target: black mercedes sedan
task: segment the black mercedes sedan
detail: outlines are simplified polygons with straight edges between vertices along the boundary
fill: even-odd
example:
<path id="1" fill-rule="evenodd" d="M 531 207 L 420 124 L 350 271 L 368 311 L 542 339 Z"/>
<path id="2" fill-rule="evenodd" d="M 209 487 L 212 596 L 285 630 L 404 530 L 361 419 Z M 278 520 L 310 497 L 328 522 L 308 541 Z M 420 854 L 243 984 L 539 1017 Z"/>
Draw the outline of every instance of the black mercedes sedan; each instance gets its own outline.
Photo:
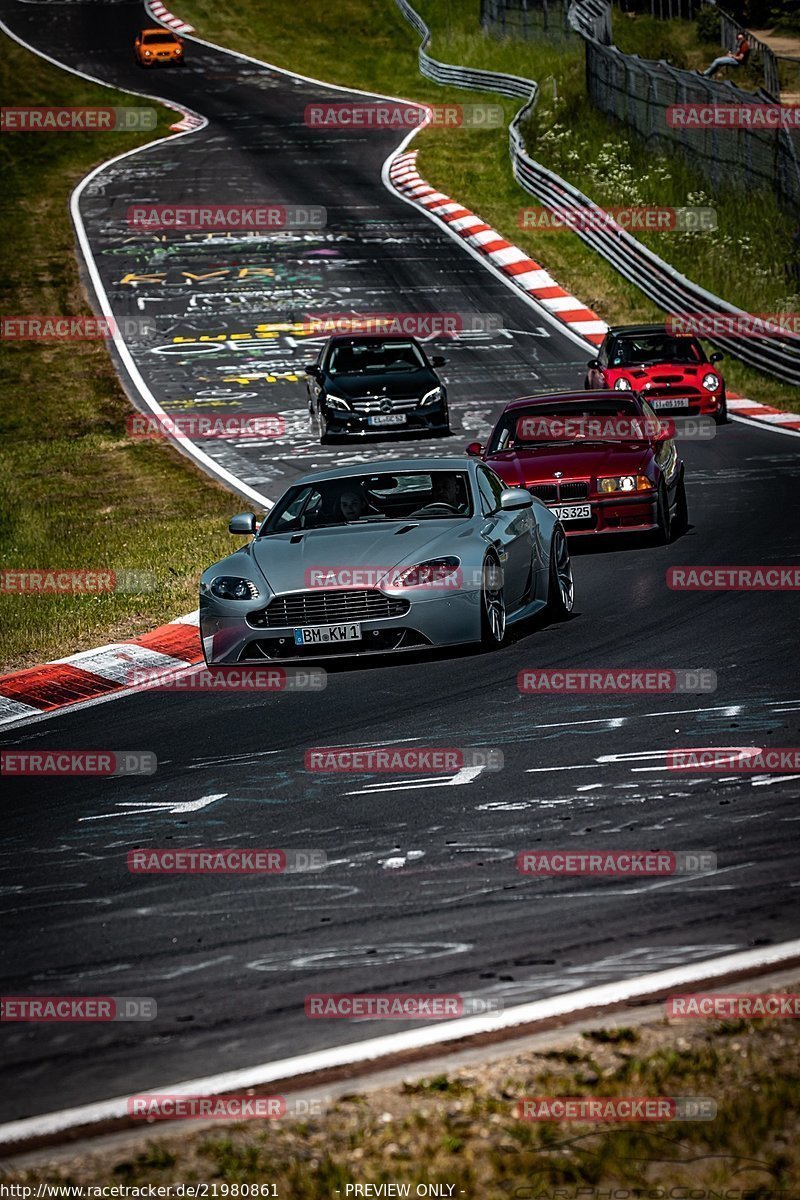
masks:
<path id="1" fill-rule="evenodd" d="M 439 355 L 429 358 L 415 337 L 391 335 L 335 335 L 327 341 L 315 363 L 306 365 L 308 401 L 312 424 L 323 443 L 341 437 L 363 437 L 408 431 L 450 434 L 446 388 L 434 370 L 447 361 Z"/>

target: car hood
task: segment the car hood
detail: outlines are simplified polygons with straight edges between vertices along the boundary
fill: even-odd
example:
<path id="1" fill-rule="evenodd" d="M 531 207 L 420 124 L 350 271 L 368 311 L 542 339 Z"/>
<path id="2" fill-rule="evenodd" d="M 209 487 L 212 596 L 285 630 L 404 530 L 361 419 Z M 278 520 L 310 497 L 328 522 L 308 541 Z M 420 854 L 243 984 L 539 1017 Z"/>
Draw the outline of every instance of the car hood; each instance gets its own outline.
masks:
<path id="1" fill-rule="evenodd" d="M 648 447 L 639 442 L 615 443 L 560 443 L 527 450 L 503 453 L 486 458 L 487 464 L 511 486 L 529 486 L 535 483 L 552 482 L 556 471 L 560 471 L 565 479 L 635 473 L 644 465 L 649 453 Z"/>
<path id="2" fill-rule="evenodd" d="M 638 383 L 660 377 L 672 380 L 694 384 L 699 383 L 705 374 L 712 373 L 719 374 L 714 364 L 709 363 L 691 364 L 669 362 L 658 364 L 634 364 L 609 368 L 608 373 L 609 381 L 613 383 L 616 379 L 622 376 Z"/>
<path id="3" fill-rule="evenodd" d="M 278 534 L 257 539 L 250 548 L 259 569 L 273 592 L 297 591 L 321 585 L 319 573 L 325 574 L 327 586 L 336 587 L 336 579 L 343 579 L 343 586 L 349 586 L 348 570 L 366 568 L 371 572 L 363 586 L 374 586 L 382 571 L 414 564 L 433 557 L 453 555 L 463 558 L 473 531 L 471 520 L 445 520 L 414 522 L 401 520 L 378 524 L 310 530 L 297 534 Z"/>
<path id="4" fill-rule="evenodd" d="M 433 372 L 428 370 L 413 371 L 326 376 L 326 388 L 347 398 L 368 396 L 383 397 L 422 395 L 440 382 Z"/>

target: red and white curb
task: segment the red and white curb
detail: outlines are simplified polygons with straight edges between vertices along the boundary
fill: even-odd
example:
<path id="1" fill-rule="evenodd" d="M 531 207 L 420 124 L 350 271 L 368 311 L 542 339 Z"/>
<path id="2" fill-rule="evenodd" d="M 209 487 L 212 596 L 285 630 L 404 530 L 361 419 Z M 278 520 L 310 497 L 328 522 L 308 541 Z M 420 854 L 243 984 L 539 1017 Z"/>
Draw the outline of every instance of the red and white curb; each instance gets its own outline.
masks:
<path id="1" fill-rule="evenodd" d="M 433 188 L 418 173 L 416 167 L 416 151 L 399 153 L 390 164 L 389 178 L 398 191 L 438 218 L 501 271 L 519 288 L 574 332 L 589 342 L 599 345 L 608 327 L 594 312 L 560 286 L 545 269 L 528 257 L 525 251 L 509 242 L 479 217 L 456 201 Z"/>
<path id="2" fill-rule="evenodd" d="M 509 242 L 478 216 L 450 197 L 437 191 L 420 176 L 416 168 L 416 151 L 407 151 L 396 155 L 389 167 L 389 178 L 397 191 L 439 219 L 502 272 L 518 287 L 555 317 L 588 342 L 600 344 L 608 327 L 601 318 L 558 284 L 547 271 L 528 256 L 525 251 Z M 762 423 L 788 431 L 800 432 L 800 414 L 782 411 L 756 401 L 734 395 L 728 398 L 728 408 L 731 416 L 755 423 Z"/>
<path id="3" fill-rule="evenodd" d="M 16 722 L 131 689 L 129 679 L 131 670 L 175 670 L 199 663 L 203 659 L 198 630 L 199 614 L 195 612 L 131 640 L 106 645 L 38 666 L 0 676 L 0 726 Z"/>
<path id="4" fill-rule="evenodd" d="M 190 33 L 194 31 L 194 27 L 177 17 L 166 9 L 165 5 L 159 0 L 145 0 L 145 8 L 149 15 L 159 22 L 171 28 L 177 33 Z"/>
<path id="5" fill-rule="evenodd" d="M 749 421 L 768 424 L 773 427 L 800 433 L 800 414 L 779 410 L 767 405 L 748 399 L 736 396 L 729 396 L 727 402 L 729 412 L 731 416 Z"/>

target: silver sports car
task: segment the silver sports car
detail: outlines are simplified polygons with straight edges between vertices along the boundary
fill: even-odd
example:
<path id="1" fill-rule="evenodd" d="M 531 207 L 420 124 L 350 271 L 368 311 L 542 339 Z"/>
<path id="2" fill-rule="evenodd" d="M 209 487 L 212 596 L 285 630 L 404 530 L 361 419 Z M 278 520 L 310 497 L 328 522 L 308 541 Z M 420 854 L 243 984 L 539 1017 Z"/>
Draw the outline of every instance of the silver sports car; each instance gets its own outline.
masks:
<path id="1" fill-rule="evenodd" d="M 566 617 L 573 608 L 573 577 L 563 526 L 545 505 L 523 488 L 508 488 L 490 468 L 473 458 L 435 458 L 414 460 L 387 460 L 304 475 L 280 498 L 259 528 L 252 512 L 231 519 L 230 533 L 253 536 L 247 545 L 203 572 L 200 585 L 200 628 L 207 665 L 376 654 L 482 642 L 489 648 L 502 645 L 509 625 L 545 609 L 556 618 Z"/>

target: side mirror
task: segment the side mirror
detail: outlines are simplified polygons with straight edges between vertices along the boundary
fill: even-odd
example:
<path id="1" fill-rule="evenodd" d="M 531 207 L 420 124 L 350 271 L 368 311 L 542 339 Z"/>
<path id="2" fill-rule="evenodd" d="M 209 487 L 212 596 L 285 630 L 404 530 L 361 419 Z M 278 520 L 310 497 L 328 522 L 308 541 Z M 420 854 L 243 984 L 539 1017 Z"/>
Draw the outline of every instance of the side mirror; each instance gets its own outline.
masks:
<path id="1" fill-rule="evenodd" d="M 519 487 L 505 488 L 500 497 L 500 508 L 504 511 L 518 511 L 533 507 L 533 497 L 526 489 Z"/>
<path id="2" fill-rule="evenodd" d="M 599 358 L 594 358 L 587 361 L 587 367 L 591 369 L 599 368 Z"/>
<path id="3" fill-rule="evenodd" d="M 481 443 L 477 442 L 472 442 L 465 448 L 465 453 L 469 456 L 479 457 L 483 451 L 483 447 Z"/>
<path id="4" fill-rule="evenodd" d="M 725 356 L 723 353 L 719 352 L 711 353 L 709 361 L 712 363 L 715 363 L 723 360 Z"/>
<path id="5" fill-rule="evenodd" d="M 255 515 L 251 512 L 237 514 L 230 519 L 228 529 L 229 533 L 241 535 L 255 535 L 257 524 Z"/>
<path id="6" fill-rule="evenodd" d="M 440 367 L 446 365 L 447 359 L 440 355 L 434 355 L 430 360 L 432 367 Z"/>
<path id="7" fill-rule="evenodd" d="M 314 363 L 307 364 L 303 367 L 305 374 L 318 379 L 319 373 L 319 368 L 318 364 Z"/>

